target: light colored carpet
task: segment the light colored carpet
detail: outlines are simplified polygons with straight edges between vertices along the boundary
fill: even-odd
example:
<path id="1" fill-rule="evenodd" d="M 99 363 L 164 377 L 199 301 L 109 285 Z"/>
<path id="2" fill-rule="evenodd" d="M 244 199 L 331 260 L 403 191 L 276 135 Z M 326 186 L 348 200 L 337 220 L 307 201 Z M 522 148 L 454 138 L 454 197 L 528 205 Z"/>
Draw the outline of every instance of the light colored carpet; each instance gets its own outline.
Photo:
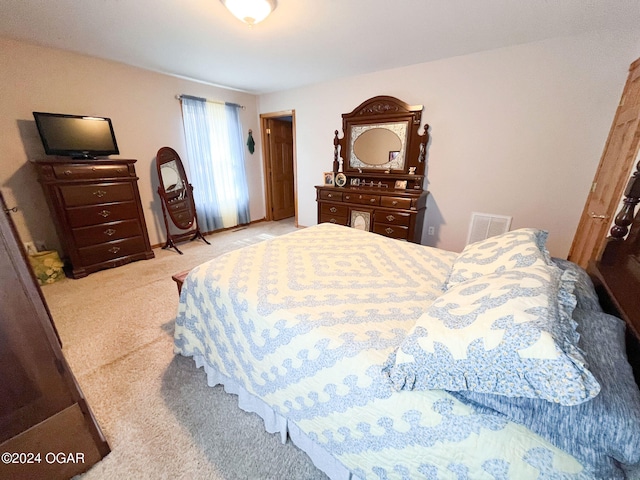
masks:
<path id="1" fill-rule="evenodd" d="M 205 373 L 190 359 L 174 355 L 172 348 L 173 323 L 178 301 L 177 288 L 170 275 L 191 268 L 226 252 L 295 230 L 292 220 L 276 222 L 261 222 L 244 228 L 208 235 L 209 246 L 198 240 L 178 245 L 184 256 L 172 250 L 155 249 L 156 258 L 98 272 L 78 280 L 66 279 L 42 288 L 63 343 L 63 351 L 112 449 L 108 456 L 79 478 L 83 480 L 114 479 L 326 479 L 305 454 L 289 442 L 283 445 L 277 435 L 268 434 L 259 416 L 239 410 L 236 396 L 226 393 L 220 386 L 213 388 L 207 386 Z"/>

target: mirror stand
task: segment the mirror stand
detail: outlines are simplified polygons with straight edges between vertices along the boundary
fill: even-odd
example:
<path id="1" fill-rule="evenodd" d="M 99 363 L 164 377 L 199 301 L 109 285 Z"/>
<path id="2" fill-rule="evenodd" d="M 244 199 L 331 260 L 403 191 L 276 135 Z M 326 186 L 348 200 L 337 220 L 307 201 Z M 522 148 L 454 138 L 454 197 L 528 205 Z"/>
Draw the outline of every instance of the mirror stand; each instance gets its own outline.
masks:
<path id="1" fill-rule="evenodd" d="M 193 198 L 193 187 L 188 181 L 182 162 L 176 151 L 169 147 L 163 147 L 157 152 L 156 163 L 159 181 L 158 191 L 161 201 L 163 216 L 168 239 L 162 249 L 173 248 L 180 254 L 182 253 L 175 244 L 180 241 L 187 240 L 193 241 L 198 238 L 202 239 L 206 244 L 210 244 L 203 236 L 197 223 L 196 207 Z M 171 230 L 171 225 L 186 232 L 174 234 Z"/>

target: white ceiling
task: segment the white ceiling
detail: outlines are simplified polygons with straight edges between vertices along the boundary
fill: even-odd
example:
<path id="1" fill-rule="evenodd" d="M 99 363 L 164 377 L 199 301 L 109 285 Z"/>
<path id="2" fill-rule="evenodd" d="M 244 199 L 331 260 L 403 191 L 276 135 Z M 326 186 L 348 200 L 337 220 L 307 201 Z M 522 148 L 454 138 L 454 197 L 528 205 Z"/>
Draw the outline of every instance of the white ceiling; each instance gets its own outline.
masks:
<path id="1" fill-rule="evenodd" d="M 263 22 L 250 28 L 232 16 L 218 0 L 1 0 L 0 5 L 0 36 L 12 38 L 117 61 L 155 71 L 176 75 L 257 94 L 287 89 L 328 80 L 555 37 L 573 35 L 603 30 L 623 30 L 635 28 L 640 24 L 640 0 L 279 0 L 275 12 Z"/>

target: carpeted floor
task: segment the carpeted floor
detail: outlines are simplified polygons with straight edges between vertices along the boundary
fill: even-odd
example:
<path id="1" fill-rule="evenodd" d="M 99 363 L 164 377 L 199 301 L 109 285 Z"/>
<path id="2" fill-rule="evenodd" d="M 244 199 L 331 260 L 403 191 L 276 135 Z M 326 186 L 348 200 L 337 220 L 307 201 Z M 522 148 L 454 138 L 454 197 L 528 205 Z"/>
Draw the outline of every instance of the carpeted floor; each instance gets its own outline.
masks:
<path id="1" fill-rule="evenodd" d="M 289 442 L 283 445 L 278 436 L 266 433 L 261 418 L 238 409 L 236 396 L 227 393 L 220 387 L 208 388 L 204 371 L 195 368 L 193 360 L 173 355 L 172 345 L 173 323 L 178 301 L 177 288 L 170 275 L 190 268 L 226 252 L 295 230 L 292 220 L 264 222 L 207 236 L 211 246 L 199 241 L 179 244 L 184 256 L 172 250 L 155 249 L 156 258 L 98 272 L 78 280 L 66 279 L 42 288 L 63 343 L 63 351 L 112 449 L 108 456 L 79 478 L 83 480 L 112 479 L 326 479 L 305 454 Z"/>

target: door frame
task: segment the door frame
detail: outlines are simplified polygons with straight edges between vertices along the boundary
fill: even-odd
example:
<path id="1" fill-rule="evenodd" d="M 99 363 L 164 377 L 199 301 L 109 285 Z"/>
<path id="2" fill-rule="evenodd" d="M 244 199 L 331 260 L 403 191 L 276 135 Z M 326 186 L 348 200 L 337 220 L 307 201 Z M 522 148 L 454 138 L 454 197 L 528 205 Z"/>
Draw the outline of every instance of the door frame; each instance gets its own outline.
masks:
<path id="1" fill-rule="evenodd" d="M 592 211 L 591 202 L 597 192 L 600 197 L 604 197 L 604 193 L 596 188 L 603 188 L 597 184 L 601 181 L 601 173 L 605 170 L 612 168 L 610 159 L 607 155 L 616 127 L 622 124 L 620 119 L 639 107 L 637 84 L 633 84 L 640 78 L 640 58 L 631 63 L 619 103 L 614 116 L 605 145 L 588 194 L 583 209 L 567 258 L 586 269 L 590 261 L 599 260 L 604 249 L 610 230 L 623 197 L 623 193 L 633 171 L 633 166 L 639 161 L 638 153 L 640 149 L 638 134 L 640 127 L 636 124 L 635 130 L 631 131 L 629 149 L 622 152 L 625 156 L 617 167 L 621 167 L 615 180 L 615 185 L 607 191 L 605 211 Z M 584 240 L 586 234 L 595 230 L 597 237 L 593 246 L 590 250 L 584 249 Z M 635 103 L 626 110 L 622 110 L 626 100 L 630 97 Z M 592 223 L 602 221 L 599 225 Z"/>
<path id="2" fill-rule="evenodd" d="M 292 117 L 293 155 L 293 180 L 294 202 L 294 224 L 298 228 L 298 211 L 297 178 L 297 159 L 296 136 L 296 121 L 295 110 L 286 110 L 284 111 L 260 114 L 260 119 L 261 137 L 263 140 L 262 154 L 263 162 L 265 202 L 265 221 L 273 221 L 272 206 L 272 186 L 270 180 L 271 165 L 270 148 L 271 137 L 267 133 L 267 121 L 270 119 L 275 119 L 283 117 Z"/>

